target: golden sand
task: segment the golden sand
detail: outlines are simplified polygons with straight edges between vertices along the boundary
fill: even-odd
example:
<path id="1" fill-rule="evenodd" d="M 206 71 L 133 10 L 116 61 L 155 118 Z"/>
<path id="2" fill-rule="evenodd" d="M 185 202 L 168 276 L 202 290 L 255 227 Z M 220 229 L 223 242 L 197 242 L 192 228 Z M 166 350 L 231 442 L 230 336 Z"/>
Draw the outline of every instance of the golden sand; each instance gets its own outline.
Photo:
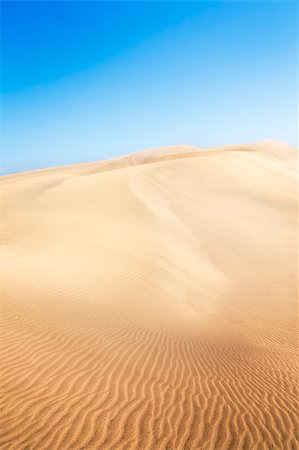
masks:
<path id="1" fill-rule="evenodd" d="M 164 450 L 298 449 L 298 433 L 296 378 L 297 374 L 296 253 L 296 150 L 276 141 L 251 145 L 204 150 L 183 146 L 147 151 L 112 160 L 3 176 L 1 180 L 3 228 L 1 232 L 2 255 L 1 282 L 1 413 L 0 448 L 15 450 L 147 449 Z"/>

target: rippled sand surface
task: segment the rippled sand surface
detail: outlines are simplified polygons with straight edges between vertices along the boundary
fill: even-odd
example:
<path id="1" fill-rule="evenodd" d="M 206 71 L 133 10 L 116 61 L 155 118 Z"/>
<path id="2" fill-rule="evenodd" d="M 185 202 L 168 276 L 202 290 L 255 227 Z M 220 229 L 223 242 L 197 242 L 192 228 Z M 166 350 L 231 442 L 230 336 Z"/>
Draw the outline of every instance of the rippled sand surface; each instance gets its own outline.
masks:
<path id="1" fill-rule="evenodd" d="M 31 172 L 2 177 L 1 286 L 1 416 L 0 449 L 23 450 L 143 449 L 162 450 L 298 449 L 297 382 L 296 205 L 296 151 L 280 142 L 265 142 L 253 145 L 201 150 L 186 145 L 143 152 L 114 160 Z"/>

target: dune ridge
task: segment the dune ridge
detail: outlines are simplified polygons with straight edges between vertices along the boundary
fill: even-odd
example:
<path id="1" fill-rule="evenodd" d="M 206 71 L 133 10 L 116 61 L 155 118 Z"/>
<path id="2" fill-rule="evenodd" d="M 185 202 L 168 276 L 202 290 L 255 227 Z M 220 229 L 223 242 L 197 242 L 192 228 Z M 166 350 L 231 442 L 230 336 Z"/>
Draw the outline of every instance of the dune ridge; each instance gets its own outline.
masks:
<path id="1" fill-rule="evenodd" d="M 187 145 L 145 151 L 108 161 L 61 167 L 5 176 L 0 180 L 2 196 L 1 265 L 1 412 L 0 449 L 16 449 L 135 449 L 172 450 L 199 449 L 298 449 L 297 280 L 296 229 L 297 225 L 296 150 L 280 142 L 261 142 L 249 145 L 202 150 Z"/>

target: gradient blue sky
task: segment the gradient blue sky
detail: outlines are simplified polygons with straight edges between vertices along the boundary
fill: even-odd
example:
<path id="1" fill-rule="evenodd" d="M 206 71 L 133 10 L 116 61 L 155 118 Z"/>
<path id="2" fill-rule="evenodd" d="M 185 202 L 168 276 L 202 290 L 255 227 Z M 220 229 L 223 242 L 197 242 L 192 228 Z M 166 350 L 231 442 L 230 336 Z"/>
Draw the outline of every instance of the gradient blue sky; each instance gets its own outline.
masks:
<path id="1" fill-rule="evenodd" d="M 2 2 L 2 78 L 1 87 L 2 121 L 2 174 L 57 165 L 104 159 L 151 147 L 186 143 L 204 147 L 249 142 L 265 139 L 280 139 L 297 146 L 297 3 L 285 1 L 232 1 L 206 2 L 198 1 L 118 2 L 42 1 Z"/>

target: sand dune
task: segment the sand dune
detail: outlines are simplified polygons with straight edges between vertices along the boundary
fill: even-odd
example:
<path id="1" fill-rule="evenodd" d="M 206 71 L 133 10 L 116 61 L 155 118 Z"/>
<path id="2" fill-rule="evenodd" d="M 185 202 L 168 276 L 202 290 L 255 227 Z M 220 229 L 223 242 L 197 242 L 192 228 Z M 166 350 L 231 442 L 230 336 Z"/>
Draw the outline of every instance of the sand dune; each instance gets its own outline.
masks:
<path id="1" fill-rule="evenodd" d="M 113 160 L 30 172 L 1 177 L 3 227 L 1 233 L 2 258 L 1 281 L 1 415 L 0 448 L 13 450 L 116 449 L 188 450 L 241 449 L 296 449 L 299 445 L 297 411 L 296 218 L 296 151 L 280 142 L 263 142 L 252 145 L 201 150 L 186 145 L 142 152 Z"/>

